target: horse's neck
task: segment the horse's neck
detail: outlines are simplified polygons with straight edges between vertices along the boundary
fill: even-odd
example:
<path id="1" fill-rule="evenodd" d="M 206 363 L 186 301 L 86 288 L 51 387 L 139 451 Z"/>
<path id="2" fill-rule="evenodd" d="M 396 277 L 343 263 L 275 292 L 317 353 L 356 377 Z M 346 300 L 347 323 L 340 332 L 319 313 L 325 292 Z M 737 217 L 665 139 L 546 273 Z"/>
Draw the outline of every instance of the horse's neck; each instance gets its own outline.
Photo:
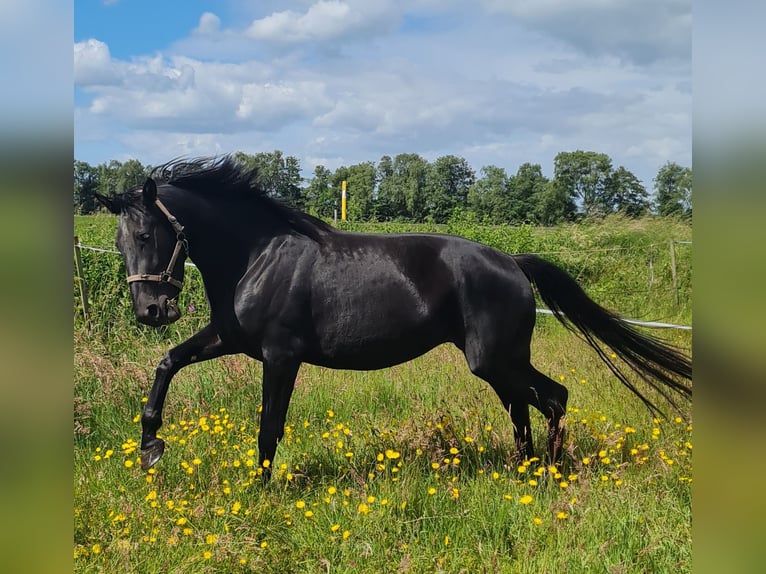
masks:
<path id="1" fill-rule="evenodd" d="M 250 266 L 251 262 L 261 254 L 281 232 L 272 222 L 263 221 L 259 214 L 248 215 L 247 211 L 225 210 L 207 206 L 189 214 L 189 224 L 184 224 L 188 230 L 190 257 L 202 273 L 204 277 L 208 275 L 218 277 L 223 282 L 237 282 Z"/>

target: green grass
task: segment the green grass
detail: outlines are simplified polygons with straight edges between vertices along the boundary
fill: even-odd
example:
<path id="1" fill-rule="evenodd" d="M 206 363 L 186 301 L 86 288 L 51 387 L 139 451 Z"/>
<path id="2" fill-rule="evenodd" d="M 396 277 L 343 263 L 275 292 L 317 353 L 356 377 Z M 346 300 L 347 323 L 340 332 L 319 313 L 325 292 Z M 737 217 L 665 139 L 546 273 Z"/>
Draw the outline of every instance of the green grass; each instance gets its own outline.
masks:
<path id="1" fill-rule="evenodd" d="M 74 500 L 74 569 L 78 572 L 561 572 L 690 572 L 692 448 L 691 407 L 657 422 L 581 341 L 546 316 L 540 316 L 533 345 L 534 365 L 570 389 L 566 455 L 555 470 L 538 460 L 522 461 L 514 457 L 511 422 L 491 388 L 471 375 L 459 350 L 445 345 L 414 361 L 386 370 L 371 372 L 334 371 L 303 365 L 288 414 L 287 430 L 273 463 L 274 478 L 268 485 L 259 480 L 256 464 L 261 365 L 242 356 L 228 357 L 182 369 L 171 384 L 160 433 L 168 443 L 165 456 L 149 474 L 139 469 L 136 442 L 141 437 L 138 417 L 156 365 L 165 350 L 193 332 L 204 319 L 204 308 L 158 331 L 140 328 L 122 314 L 120 299 L 102 302 L 97 284 L 91 293 L 102 314 L 89 333 L 80 318 L 75 327 Z M 537 452 L 544 447 L 544 420 L 535 412 L 533 422 Z M 664 334 L 683 348 L 690 348 L 689 332 L 669 331 Z M 677 319 L 690 321 L 681 309 Z"/>

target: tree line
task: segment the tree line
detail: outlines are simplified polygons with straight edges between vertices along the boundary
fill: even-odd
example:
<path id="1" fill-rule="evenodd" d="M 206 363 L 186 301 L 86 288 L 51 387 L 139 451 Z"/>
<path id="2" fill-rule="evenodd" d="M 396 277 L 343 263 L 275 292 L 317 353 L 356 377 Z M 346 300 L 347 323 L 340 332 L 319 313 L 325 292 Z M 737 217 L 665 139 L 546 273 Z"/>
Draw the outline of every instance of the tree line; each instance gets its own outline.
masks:
<path id="1" fill-rule="evenodd" d="M 270 195 L 321 218 L 332 219 L 340 210 L 341 182 L 347 181 L 348 219 L 352 221 L 397 221 L 445 223 L 452 218 L 466 216 L 483 223 L 553 225 L 586 217 L 599 217 L 614 213 L 635 217 L 651 214 L 689 218 L 692 214 L 692 170 L 672 162 L 665 162 L 653 179 L 653 189 L 651 194 L 637 177 L 623 166 L 614 167 L 607 154 L 590 151 L 561 152 L 554 158 L 553 178 L 544 177 L 540 164 L 523 163 L 513 175 L 497 165 L 484 166 L 477 174 L 464 158 L 452 155 L 442 156 L 431 162 L 414 153 L 384 156 L 376 164 L 370 161 L 331 170 L 319 164 L 309 178 L 302 177 L 299 159 L 276 150 L 253 154 L 235 152 L 234 158 L 246 168 L 257 168 L 260 186 Z M 153 168 L 132 159 L 123 163 L 115 160 L 95 166 L 82 161 L 74 160 L 74 213 L 85 214 L 99 210 L 94 193 L 111 195 L 140 185 Z"/>

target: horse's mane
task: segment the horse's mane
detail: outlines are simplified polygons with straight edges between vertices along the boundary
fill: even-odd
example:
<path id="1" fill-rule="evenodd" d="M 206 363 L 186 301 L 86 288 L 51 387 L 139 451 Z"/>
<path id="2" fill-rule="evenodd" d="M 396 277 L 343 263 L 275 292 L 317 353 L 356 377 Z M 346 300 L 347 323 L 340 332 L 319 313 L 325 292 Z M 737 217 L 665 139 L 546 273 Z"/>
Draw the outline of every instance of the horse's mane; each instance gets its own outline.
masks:
<path id="1" fill-rule="evenodd" d="M 247 169 L 230 155 L 214 158 L 176 159 L 154 168 L 150 174 L 158 185 L 168 184 L 178 188 L 198 192 L 232 195 L 256 201 L 261 209 L 265 209 L 295 232 L 320 243 L 324 235 L 336 231 L 333 227 L 321 220 L 292 207 L 281 201 L 268 195 L 260 185 L 256 168 Z"/>

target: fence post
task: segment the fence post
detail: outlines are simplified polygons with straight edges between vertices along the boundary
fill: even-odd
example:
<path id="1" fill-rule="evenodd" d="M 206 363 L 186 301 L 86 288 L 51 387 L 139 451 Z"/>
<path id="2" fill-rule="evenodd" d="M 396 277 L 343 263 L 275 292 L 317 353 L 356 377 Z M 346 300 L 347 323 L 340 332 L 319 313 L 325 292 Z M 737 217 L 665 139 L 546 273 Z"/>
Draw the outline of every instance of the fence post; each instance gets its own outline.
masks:
<path id="1" fill-rule="evenodd" d="M 74 235 L 74 254 L 76 274 L 84 318 L 89 332 L 91 329 L 91 325 L 89 315 L 89 308 L 86 283 L 84 277 L 78 237 Z"/>
<path id="2" fill-rule="evenodd" d="M 677 278 L 677 274 L 675 252 L 675 241 L 672 239 L 670 239 L 670 259 L 671 269 L 672 281 L 674 292 L 674 296 L 676 307 L 679 303 L 679 298 Z"/>

